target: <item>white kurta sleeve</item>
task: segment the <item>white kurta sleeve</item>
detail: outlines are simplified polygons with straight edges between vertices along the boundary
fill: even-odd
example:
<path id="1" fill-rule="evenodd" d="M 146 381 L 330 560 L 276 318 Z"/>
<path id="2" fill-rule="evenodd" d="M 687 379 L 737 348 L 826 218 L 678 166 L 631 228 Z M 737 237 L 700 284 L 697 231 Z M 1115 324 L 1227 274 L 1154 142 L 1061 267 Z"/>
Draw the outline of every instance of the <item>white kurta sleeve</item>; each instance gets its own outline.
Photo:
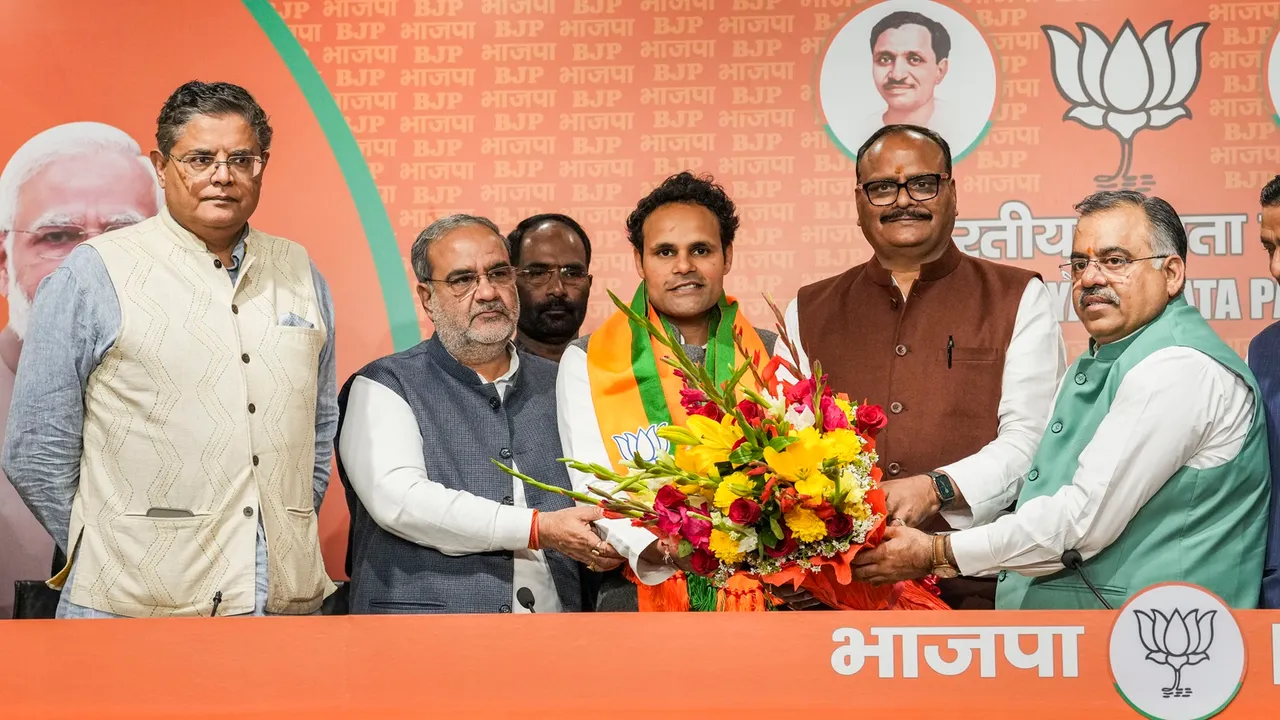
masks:
<path id="1" fill-rule="evenodd" d="M 1192 348 L 1174 347 L 1157 351 L 1135 365 L 1123 378 L 1108 412 L 1081 453 L 1071 483 L 1049 496 L 1037 497 L 990 524 L 951 534 L 952 549 L 961 572 L 966 575 L 987 575 L 1004 568 L 1033 577 L 1063 570 L 1060 558 L 1064 551 L 1075 548 L 1087 560 L 1113 543 L 1146 502 L 1184 465 L 1201 469 L 1221 466 L 1238 455 L 1252 423 L 1255 398 L 1245 381 L 1209 357 Z"/>
<path id="2" fill-rule="evenodd" d="M 998 514 L 1016 500 L 1024 476 L 1029 469 L 1052 410 L 1056 393 L 1066 368 L 1066 351 L 1060 326 L 1053 313 L 1051 296 L 1043 282 L 1034 278 L 1028 284 L 1021 298 L 1011 339 L 1006 352 L 998 414 L 999 424 L 997 437 L 973 455 L 938 469 L 950 477 L 965 499 L 969 509 L 942 512 L 942 516 L 953 528 L 962 529 L 991 522 Z"/>
<path id="3" fill-rule="evenodd" d="M 392 389 L 362 376 L 352 382 L 339 441 L 339 452 L 350 483 L 368 512 L 381 528 L 401 538 L 453 556 L 504 550 L 515 551 L 528 548 L 534 512 L 527 508 L 508 506 L 464 491 L 454 490 L 429 479 L 425 466 L 423 442 L 418 423 L 409 405 Z"/>
<path id="4" fill-rule="evenodd" d="M 558 424 L 564 457 L 611 467 L 611 462 L 599 428 L 588 376 L 586 351 L 571 345 L 565 350 L 560 362 L 557 380 L 557 402 Z M 628 519 L 603 519 L 595 523 L 603 538 L 610 543 L 619 554 L 627 558 L 632 569 L 643 584 L 655 585 L 674 575 L 675 567 L 643 561 L 640 556 L 651 545 L 657 541 L 657 537 L 647 529 L 633 526 Z M 587 493 L 587 486 L 592 483 L 606 490 L 608 484 L 590 475 L 569 468 L 569 473 L 573 489 L 578 492 Z"/>

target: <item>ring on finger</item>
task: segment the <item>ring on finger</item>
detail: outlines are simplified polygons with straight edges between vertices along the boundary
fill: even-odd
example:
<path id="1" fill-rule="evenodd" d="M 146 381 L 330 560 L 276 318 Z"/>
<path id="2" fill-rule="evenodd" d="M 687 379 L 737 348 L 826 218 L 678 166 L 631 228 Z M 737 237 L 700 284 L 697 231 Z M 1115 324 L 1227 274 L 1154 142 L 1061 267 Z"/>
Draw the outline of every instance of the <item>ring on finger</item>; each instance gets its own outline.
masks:
<path id="1" fill-rule="evenodd" d="M 588 563 L 587 568 L 590 571 L 596 571 L 597 568 L 595 566 L 594 561 Z"/>

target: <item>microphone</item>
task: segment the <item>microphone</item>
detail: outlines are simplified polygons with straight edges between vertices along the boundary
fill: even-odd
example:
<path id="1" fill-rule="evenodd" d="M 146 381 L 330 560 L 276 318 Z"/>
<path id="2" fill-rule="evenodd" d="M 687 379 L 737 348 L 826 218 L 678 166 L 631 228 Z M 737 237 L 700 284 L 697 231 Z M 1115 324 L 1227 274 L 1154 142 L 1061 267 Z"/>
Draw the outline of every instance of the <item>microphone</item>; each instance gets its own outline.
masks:
<path id="1" fill-rule="evenodd" d="M 527 587 L 520 587 L 516 593 L 516 598 L 519 604 L 526 609 L 532 614 L 535 613 L 534 607 L 535 603 L 535 599 L 531 590 Z"/>
<path id="2" fill-rule="evenodd" d="M 1097 598 L 1104 608 L 1110 610 L 1114 609 L 1097 589 L 1089 580 L 1083 571 L 1082 566 L 1082 557 L 1078 550 L 1073 549 L 1065 551 L 1061 557 L 1061 561 L 1064 566 L 1078 574 L 1081 579 Z"/>

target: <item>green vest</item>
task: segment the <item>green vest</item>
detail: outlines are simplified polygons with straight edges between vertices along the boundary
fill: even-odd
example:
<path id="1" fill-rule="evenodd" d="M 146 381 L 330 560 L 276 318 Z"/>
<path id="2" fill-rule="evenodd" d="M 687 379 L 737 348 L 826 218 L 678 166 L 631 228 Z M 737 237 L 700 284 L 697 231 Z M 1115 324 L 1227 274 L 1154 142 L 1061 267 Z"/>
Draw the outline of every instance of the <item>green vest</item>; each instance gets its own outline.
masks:
<path id="1" fill-rule="evenodd" d="M 1124 340 L 1104 346 L 1079 358 L 1069 370 L 1019 497 L 1019 506 L 1034 498 L 1052 495 L 1072 482 L 1080 454 L 1094 436 L 1127 372 L 1152 353 L 1167 347 L 1189 347 L 1202 352 L 1244 380 L 1254 394 L 1253 420 L 1239 455 L 1220 467 L 1200 470 L 1182 466 L 1138 512 L 1116 540 L 1082 565 L 1085 573 L 1109 602 L 1117 608 L 1134 593 L 1156 583 L 1175 581 L 1194 583 L 1214 592 L 1231 608 L 1255 608 L 1258 604 L 1266 541 L 1270 478 L 1264 407 L 1255 379 L 1243 360 L 1216 335 L 1199 313 L 1179 295 L 1154 321 Z M 1067 570 L 1034 578 L 1003 570 L 998 575 L 997 608 L 1002 609 L 1100 609 L 1100 604 L 1075 573 Z"/>

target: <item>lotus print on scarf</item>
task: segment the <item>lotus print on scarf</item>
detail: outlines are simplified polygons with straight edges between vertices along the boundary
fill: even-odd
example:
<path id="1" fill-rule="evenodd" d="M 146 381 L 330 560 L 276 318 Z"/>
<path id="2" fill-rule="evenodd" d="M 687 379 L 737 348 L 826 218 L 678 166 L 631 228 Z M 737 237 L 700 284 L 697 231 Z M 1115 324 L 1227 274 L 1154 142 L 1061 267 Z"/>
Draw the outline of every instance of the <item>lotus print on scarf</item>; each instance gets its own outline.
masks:
<path id="1" fill-rule="evenodd" d="M 1064 29 L 1052 26 L 1041 27 L 1049 40 L 1054 81 L 1060 95 L 1072 105 L 1063 117 L 1094 129 L 1107 129 L 1116 135 L 1120 142 L 1122 156 L 1115 174 L 1095 176 L 1095 182 L 1102 184 L 1137 180 L 1129 174 L 1133 164 L 1133 139 L 1143 129 L 1161 129 L 1190 114 L 1186 104 L 1197 86 L 1201 72 L 1201 41 L 1209 23 L 1200 23 L 1186 27 L 1171 43 L 1170 34 L 1171 21 L 1159 23 L 1140 40 L 1131 21 L 1127 21 L 1115 37 L 1109 41 L 1096 27 L 1080 22 L 1081 40 Z"/>
<path id="2" fill-rule="evenodd" d="M 635 433 L 627 432 L 611 436 L 619 450 L 619 454 L 624 462 L 631 462 L 633 458 L 638 457 L 646 462 L 655 462 L 658 458 L 660 451 L 669 451 L 669 446 L 666 440 L 661 439 L 657 434 L 659 429 L 666 426 L 666 422 L 651 425 L 646 428 L 638 428 Z"/>

